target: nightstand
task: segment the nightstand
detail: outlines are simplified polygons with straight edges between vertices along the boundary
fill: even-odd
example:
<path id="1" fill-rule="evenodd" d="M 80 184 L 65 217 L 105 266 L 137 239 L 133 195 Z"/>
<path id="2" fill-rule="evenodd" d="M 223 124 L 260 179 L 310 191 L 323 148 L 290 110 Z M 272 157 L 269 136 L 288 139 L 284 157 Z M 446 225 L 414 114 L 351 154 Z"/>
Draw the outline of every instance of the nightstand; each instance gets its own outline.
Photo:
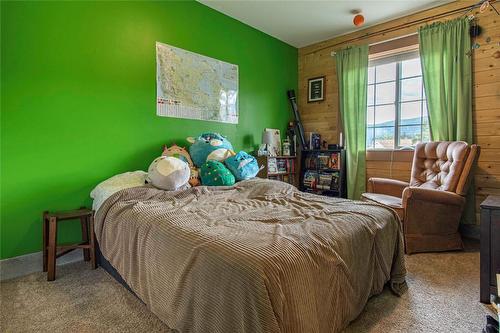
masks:
<path id="1" fill-rule="evenodd" d="M 500 196 L 489 195 L 480 205 L 481 217 L 480 260 L 480 301 L 484 303 L 490 303 L 490 294 L 498 295 L 498 287 L 495 274 L 500 273 Z"/>
<path id="2" fill-rule="evenodd" d="M 81 208 L 77 210 L 57 212 L 49 212 L 47 211 L 43 213 L 43 271 L 47 273 L 47 280 L 52 282 L 55 278 L 56 259 L 76 249 L 83 249 L 84 261 L 90 261 L 92 270 L 97 268 L 96 257 L 93 213 L 93 209 Z M 82 242 L 75 244 L 57 245 L 57 227 L 59 222 L 70 220 L 79 220 L 81 226 L 82 236 Z"/>

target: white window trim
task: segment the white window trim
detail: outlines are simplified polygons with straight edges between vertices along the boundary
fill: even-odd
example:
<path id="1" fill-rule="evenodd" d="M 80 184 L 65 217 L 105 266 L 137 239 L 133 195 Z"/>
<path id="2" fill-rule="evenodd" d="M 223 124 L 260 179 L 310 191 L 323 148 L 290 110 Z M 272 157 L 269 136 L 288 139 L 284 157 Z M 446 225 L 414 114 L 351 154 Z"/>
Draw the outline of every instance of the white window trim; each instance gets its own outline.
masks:
<path id="1" fill-rule="evenodd" d="M 374 64 L 379 65 L 383 65 L 383 59 L 394 58 L 396 57 L 397 62 L 403 61 L 407 59 L 410 59 L 415 56 L 415 54 L 419 56 L 419 44 L 414 44 L 410 45 L 377 53 L 369 54 L 369 67 L 373 66 Z M 397 94 L 399 87 L 397 89 L 395 101 L 396 111 L 396 116 L 394 128 L 395 131 L 394 136 L 394 148 L 366 148 L 366 151 L 382 152 L 401 151 L 412 151 L 416 148 L 409 146 L 397 146 L 399 139 L 399 125 L 398 123 L 400 111 L 399 110 L 401 103 Z M 397 71 L 396 78 L 396 85 L 399 85 L 400 81 L 399 73 Z M 365 132 L 368 127 L 366 122 L 365 125 Z M 400 70 L 398 66 L 398 70 Z"/>

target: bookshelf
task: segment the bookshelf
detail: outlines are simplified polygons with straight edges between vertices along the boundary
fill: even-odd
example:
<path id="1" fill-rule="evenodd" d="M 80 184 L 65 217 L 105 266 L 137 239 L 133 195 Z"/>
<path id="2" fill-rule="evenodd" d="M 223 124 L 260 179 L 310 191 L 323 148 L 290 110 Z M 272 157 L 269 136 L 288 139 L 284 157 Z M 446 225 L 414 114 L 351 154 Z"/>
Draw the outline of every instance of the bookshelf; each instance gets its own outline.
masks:
<path id="1" fill-rule="evenodd" d="M 301 154 L 301 168 L 299 184 L 299 188 L 301 191 L 334 197 L 347 198 L 345 158 L 345 151 L 342 149 L 335 150 L 304 150 Z"/>
<path id="2" fill-rule="evenodd" d="M 273 157 L 267 156 L 258 156 L 257 159 L 259 166 L 265 166 L 258 173 L 257 177 L 277 180 L 286 182 L 295 186 L 297 186 L 296 156 L 277 156 Z"/>

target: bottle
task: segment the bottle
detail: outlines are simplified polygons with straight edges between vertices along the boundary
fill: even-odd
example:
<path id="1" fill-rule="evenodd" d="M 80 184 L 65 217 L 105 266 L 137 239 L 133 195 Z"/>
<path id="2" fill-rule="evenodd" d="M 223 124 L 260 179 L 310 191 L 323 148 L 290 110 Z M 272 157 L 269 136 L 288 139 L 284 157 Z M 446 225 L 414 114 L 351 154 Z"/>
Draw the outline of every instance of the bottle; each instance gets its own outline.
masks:
<path id="1" fill-rule="evenodd" d="M 291 145 L 288 138 L 283 141 L 283 156 L 290 156 L 290 151 Z"/>

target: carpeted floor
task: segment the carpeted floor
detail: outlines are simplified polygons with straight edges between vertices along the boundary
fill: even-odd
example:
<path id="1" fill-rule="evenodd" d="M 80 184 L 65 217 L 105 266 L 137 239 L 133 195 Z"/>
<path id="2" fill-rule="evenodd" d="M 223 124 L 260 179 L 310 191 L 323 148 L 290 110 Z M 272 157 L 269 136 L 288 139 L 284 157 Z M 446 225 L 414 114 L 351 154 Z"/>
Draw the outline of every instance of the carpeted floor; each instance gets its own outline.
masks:
<path id="1" fill-rule="evenodd" d="M 90 270 L 86 263 L 80 262 L 59 267 L 56 281 L 48 283 L 44 273 L 37 273 L 7 281 L 1 282 L 1 332 L 168 332 L 167 327 L 148 311 L 144 305 L 100 268 L 96 270 Z M 400 298 L 396 297 L 387 290 L 371 299 L 360 316 L 347 328 L 347 332 L 480 332 L 485 322 L 485 315 L 490 311 L 479 302 L 479 252 L 455 252 L 436 254 L 419 254 L 407 256 L 408 281 L 409 291 Z"/>

